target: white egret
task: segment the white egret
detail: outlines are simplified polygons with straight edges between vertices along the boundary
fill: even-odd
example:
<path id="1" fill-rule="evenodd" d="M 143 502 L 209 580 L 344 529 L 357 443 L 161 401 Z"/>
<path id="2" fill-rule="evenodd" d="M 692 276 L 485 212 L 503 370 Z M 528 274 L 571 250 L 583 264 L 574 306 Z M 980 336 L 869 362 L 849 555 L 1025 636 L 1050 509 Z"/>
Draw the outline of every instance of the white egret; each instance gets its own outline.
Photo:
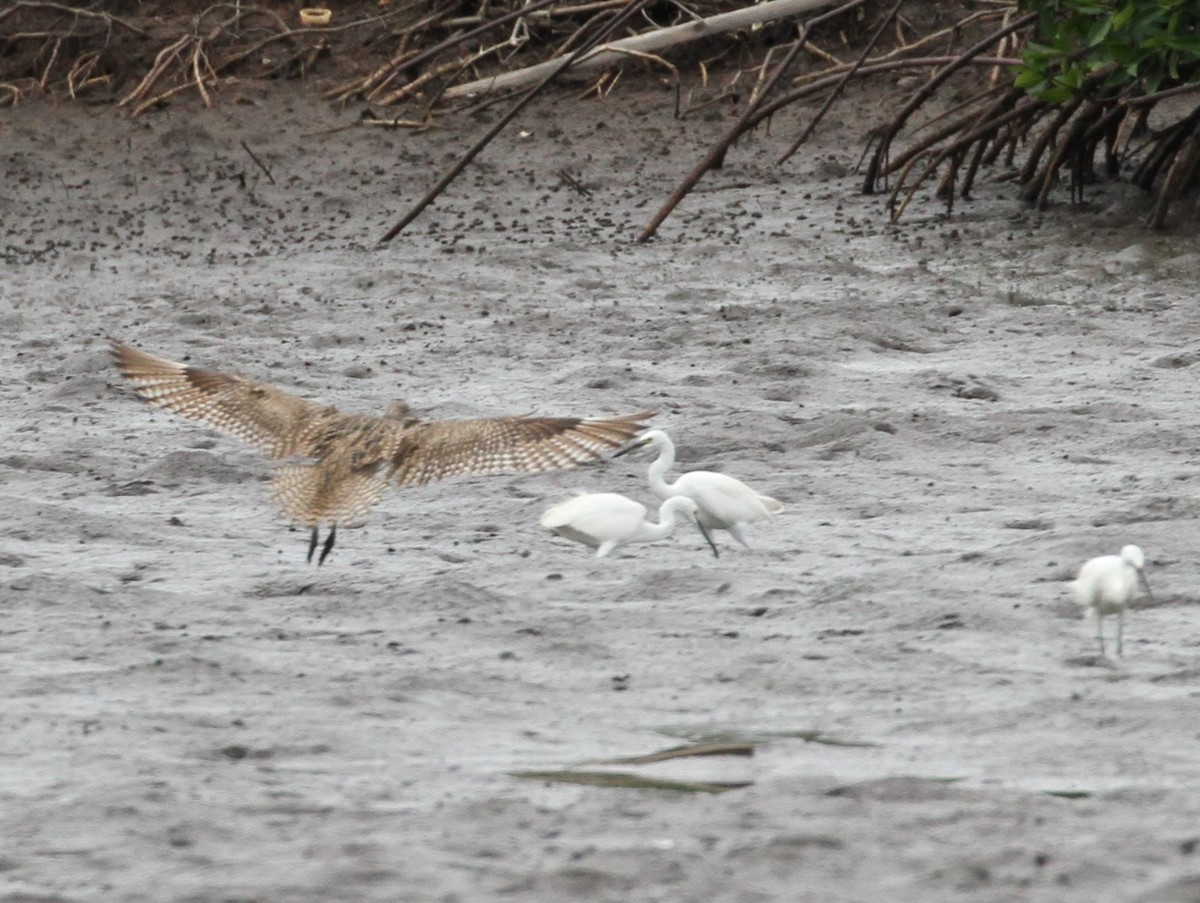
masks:
<path id="1" fill-rule="evenodd" d="M 615 457 L 646 446 L 659 450 L 659 456 L 649 467 L 649 482 L 652 490 L 659 498 L 686 497 L 695 501 L 698 507 L 697 522 L 710 529 L 726 530 L 746 548 L 750 548 L 744 530 L 746 524 L 778 513 L 783 510 L 783 504 L 773 498 L 760 494 L 741 481 L 724 474 L 708 471 L 693 471 L 682 474 L 674 483 L 666 483 L 665 475 L 675 464 L 675 448 L 669 436 L 663 430 L 650 430 L 616 453 Z"/>
<path id="2" fill-rule="evenodd" d="M 596 558 L 606 557 L 617 547 L 626 543 L 661 539 L 671 535 L 678 518 L 685 518 L 696 523 L 716 557 L 718 553 L 707 530 L 696 520 L 697 506 L 694 501 L 684 498 L 672 498 L 664 502 L 659 509 L 659 524 L 648 522 L 646 506 L 618 493 L 591 493 L 578 495 L 552 507 L 543 514 L 539 522 L 542 527 L 548 528 L 564 538 L 597 548 Z"/>
<path id="3" fill-rule="evenodd" d="M 1117 656 L 1123 655 L 1123 630 L 1125 610 L 1140 581 L 1148 598 L 1153 601 L 1151 590 L 1143 572 L 1145 560 L 1141 547 L 1131 544 L 1123 547 L 1119 555 L 1108 555 L 1092 558 L 1084 564 L 1072 586 L 1077 601 L 1082 607 L 1094 609 L 1101 655 L 1105 654 L 1103 619 L 1106 614 L 1117 615 Z"/>

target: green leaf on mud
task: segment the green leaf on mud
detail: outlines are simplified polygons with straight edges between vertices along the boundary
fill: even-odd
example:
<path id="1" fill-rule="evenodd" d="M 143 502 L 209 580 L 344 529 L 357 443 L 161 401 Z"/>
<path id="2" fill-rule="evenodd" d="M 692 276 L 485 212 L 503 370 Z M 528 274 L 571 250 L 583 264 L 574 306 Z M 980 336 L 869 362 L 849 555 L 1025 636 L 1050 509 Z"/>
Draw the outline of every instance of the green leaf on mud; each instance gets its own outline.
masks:
<path id="1" fill-rule="evenodd" d="M 682 758 L 712 756 L 753 756 L 756 743 L 749 742 L 731 742 L 713 743 L 697 743 L 674 747 L 648 754 L 599 760 L 592 760 L 592 764 L 623 764 L 642 765 Z"/>
<path id="2" fill-rule="evenodd" d="M 558 771 L 531 771 L 509 772 L 509 775 L 521 779 L 580 784 L 608 788 L 663 790 L 692 793 L 721 793 L 750 786 L 753 782 L 706 782 L 684 781 L 645 777 L 630 773 L 562 770 Z"/>

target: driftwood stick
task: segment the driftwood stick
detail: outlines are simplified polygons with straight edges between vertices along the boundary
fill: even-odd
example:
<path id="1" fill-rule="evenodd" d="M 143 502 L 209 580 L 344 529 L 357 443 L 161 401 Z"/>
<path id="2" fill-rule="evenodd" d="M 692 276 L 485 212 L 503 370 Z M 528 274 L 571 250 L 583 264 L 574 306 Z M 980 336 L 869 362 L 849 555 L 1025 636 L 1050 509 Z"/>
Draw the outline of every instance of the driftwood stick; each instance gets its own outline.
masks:
<path id="1" fill-rule="evenodd" d="M 385 244 L 389 242 L 410 223 L 419 216 L 484 148 L 501 131 L 548 85 L 563 71 L 571 67 L 581 57 L 605 39 L 648 5 L 652 0 L 629 0 L 621 13 L 571 55 L 557 62 L 555 67 L 542 81 L 527 92 L 495 125 L 470 148 L 456 164 L 449 169 L 432 189 L 395 225 L 381 238 L 380 243 Z"/>
<path id="2" fill-rule="evenodd" d="M 654 51 L 756 24 L 790 16 L 832 4 L 835 0 L 767 0 L 757 5 L 668 28 L 661 28 L 598 47 L 584 59 L 573 65 L 576 70 L 611 65 L 621 61 L 619 50 Z M 456 86 L 444 92 L 448 100 L 466 95 L 519 87 L 536 81 L 557 67 L 559 60 L 551 60 L 522 69 Z"/>

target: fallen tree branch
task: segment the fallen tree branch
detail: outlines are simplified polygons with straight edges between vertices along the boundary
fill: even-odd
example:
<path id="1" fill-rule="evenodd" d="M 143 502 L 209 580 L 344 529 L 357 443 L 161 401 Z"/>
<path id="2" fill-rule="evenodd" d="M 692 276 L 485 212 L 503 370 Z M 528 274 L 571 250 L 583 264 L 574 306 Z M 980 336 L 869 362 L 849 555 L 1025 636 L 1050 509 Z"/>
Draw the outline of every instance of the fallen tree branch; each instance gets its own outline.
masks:
<path id="1" fill-rule="evenodd" d="M 655 51 L 753 25 L 775 20 L 832 4 L 836 0 L 767 0 L 757 5 L 668 28 L 660 28 L 632 37 L 599 46 L 572 66 L 576 71 L 618 63 L 622 58 L 620 51 Z M 561 62 L 555 59 L 518 70 L 452 87 L 443 94 L 448 99 L 523 86 L 542 78 Z"/>

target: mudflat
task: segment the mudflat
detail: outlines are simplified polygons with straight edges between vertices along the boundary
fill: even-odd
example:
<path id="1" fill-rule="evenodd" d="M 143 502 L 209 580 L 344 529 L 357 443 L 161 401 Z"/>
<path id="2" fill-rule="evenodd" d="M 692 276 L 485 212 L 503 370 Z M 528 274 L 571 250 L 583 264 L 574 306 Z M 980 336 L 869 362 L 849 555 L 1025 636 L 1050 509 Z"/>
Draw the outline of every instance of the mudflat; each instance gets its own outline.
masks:
<path id="1" fill-rule="evenodd" d="M 1194 900 L 1200 892 L 1200 623 L 1197 618 L 1200 257 L 1193 226 L 1147 234 L 1136 220 L 1140 196 L 1119 184 L 1089 188 L 1085 204 L 1034 214 L 994 180 L 947 217 L 941 202 L 922 194 L 896 226 L 853 174 L 866 134 L 889 110 L 866 93 L 850 97 L 787 166 L 774 159 L 797 129 L 796 109 L 732 151 L 645 246 L 633 238 L 729 118 L 671 119 L 672 95 L 633 87 L 601 101 L 544 100 L 512 125 L 420 219 L 383 248 L 379 239 L 496 114 L 455 117 L 422 134 L 368 126 L 297 87 L 240 84 L 209 111 L 186 105 L 132 119 L 105 108 L 33 102 L 4 113 L 0 498 L 6 512 L 0 545 L 1 901 L 561 901 Z M 399 398 L 424 417 L 620 414 L 650 408 L 678 446 L 679 469 L 729 472 L 786 506 L 750 528 L 751 551 L 717 531 L 718 559 L 693 529 L 601 559 L 537 526 L 542 511 L 576 491 L 618 491 L 653 506 L 643 454 L 544 476 L 474 478 L 391 492 L 362 529 L 346 530 L 323 568 L 304 563 L 308 535 L 276 518 L 268 496 L 269 462 L 236 441 L 138 401 L 110 364 L 109 336 L 190 364 L 242 374 L 348 410 L 381 412 Z M 1158 604 L 1130 612 L 1122 659 L 1105 659 L 1065 587 L 1082 561 L 1138 543 Z M 693 784 L 687 789 L 608 787 L 517 777 L 514 773 L 612 771 Z M 753 745 L 753 754 L 597 765 L 704 739 Z"/>

